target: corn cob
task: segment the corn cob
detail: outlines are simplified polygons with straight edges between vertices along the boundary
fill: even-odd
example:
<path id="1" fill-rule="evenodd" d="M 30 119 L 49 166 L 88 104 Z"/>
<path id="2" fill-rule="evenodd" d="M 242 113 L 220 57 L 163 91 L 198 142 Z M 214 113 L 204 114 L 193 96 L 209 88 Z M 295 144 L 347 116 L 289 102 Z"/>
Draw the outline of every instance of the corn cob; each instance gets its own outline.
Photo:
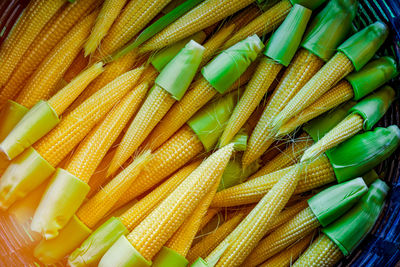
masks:
<path id="1" fill-rule="evenodd" d="M 206 0 L 178 19 L 152 38 L 142 45 L 142 51 L 150 51 L 162 48 L 172 44 L 205 28 L 217 22 L 243 8 L 252 3 L 254 0 L 247 0 L 235 1 L 225 0 L 221 1 L 215 0 Z"/>
<path id="2" fill-rule="evenodd" d="M 86 197 L 90 198 L 91 197 L 101 189 L 104 184 L 109 180 L 107 176 L 106 175 L 109 164 L 115 152 L 115 149 L 110 149 L 99 164 L 89 181 L 88 184 L 90 186 L 90 190 Z"/>
<path id="3" fill-rule="evenodd" d="M 105 37 L 101 47 L 100 48 L 100 52 L 105 55 L 107 55 L 114 52 L 125 44 L 137 34 L 141 30 L 145 27 L 147 23 L 157 15 L 171 0 L 161 0 L 151 1 L 143 0 L 133 1 L 131 0 L 126 6 L 115 22 L 112 26 L 108 33 Z"/>
<path id="4" fill-rule="evenodd" d="M 25 52 L 38 34 L 45 25 L 57 11 L 66 1 L 64 0 L 34 0 L 36 1 L 31 1 L 20 19 L 20 21 L 17 25 L 18 29 L 14 30 L 0 50 L 0 87 L 4 85 L 7 81 L 20 59 L 22 59 Z"/>
<path id="5" fill-rule="evenodd" d="M 48 161 L 53 166 L 57 166 L 66 155 L 84 138 L 95 124 L 111 109 L 113 105 L 127 93 L 137 81 L 143 69 L 141 68 L 126 73 L 107 85 L 101 90 L 79 106 L 62 120 L 53 130 L 33 146 L 42 157 Z"/>
<path id="6" fill-rule="evenodd" d="M 320 224 L 317 218 L 309 207 L 299 213 L 291 220 L 277 229 L 269 235 L 259 242 L 257 246 L 246 259 L 244 263 L 247 266 L 256 266 L 261 263 L 285 249 L 296 241 L 304 237 L 320 226 Z"/>
<path id="7" fill-rule="evenodd" d="M 325 234 L 321 234 L 316 241 L 314 241 L 310 247 L 306 251 L 292 266 L 321 266 L 322 263 L 325 266 L 334 266 L 343 256 L 343 255 L 338 246 L 329 239 Z"/>
<path id="8" fill-rule="evenodd" d="M 310 120 L 337 106 L 341 103 L 343 103 L 353 98 L 354 94 L 352 86 L 346 80 L 342 80 L 334 87 L 327 92 L 306 108 L 296 116 L 292 118 L 279 129 L 277 136 L 282 136 L 287 134 L 291 132 L 301 125 Z"/>
<path id="9" fill-rule="evenodd" d="M 95 52 L 103 38 L 105 37 L 108 31 L 111 27 L 113 23 L 120 13 L 125 4 L 128 0 L 105 0 L 102 7 L 92 31 L 88 39 L 85 44 L 84 48 L 85 52 L 84 53 L 85 57 Z"/>
<path id="10" fill-rule="evenodd" d="M 117 149 L 116 153 L 109 167 L 108 175 L 115 173 L 118 169 L 136 150 L 154 127 L 168 111 L 175 101 L 171 94 L 159 86 L 155 85 L 148 96 L 130 125 Z"/>
<path id="11" fill-rule="evenodd" d="M 234 231 L 235 238 L 229 240 L 227 248 L 222 255 L 215 266 L 240 266 L 242 263 L 269 229 L 273 222 L 284 207 L 296 188 L 298 181 L 300 177 L 299 173 L 303 167 L 302 165 L 298 165 L 279 180 L 277 184 L 265 195 L 250 213 L 239 225 Z"/>
<path id="12" fill-rule="evenodd" d="M 310 234 L 299 241 L 287 249 L 272 257 L 268 260 L 259 266 L 262 267 L 283 267 L 292 266 L 292 265 L 301 254 L 311 243 L 314 234 Z"/>
<path id="13" fill-rule="evenodd" d="M 77 211 L 76 215 L 84 224 L 90 228 L 93 228 L 105 215 L 113 206 L 115 203 L 124 193 L 139 175 L 143 168 L 148 162 L 150 158 L 151 154 L 147 151 L 140 156 L 135 159 L 135 161 L 126 168 L 118 175 L 109 182 L 106 186 L 87 202 Z"/>
<path id="14" fill-rule="evenodd" d="M 61 115 L 67 108 L 80 94 L 87 86 L 94 79 L 103 72 L 103 63 L 99 63 L 95 64 L 79 75 L 74 79 L 66 86 L 58 92 L 52 97 L 48 101 L 49 105 L 55 110 L 56 114 Z"/>
<path id="15" fill-rule="evenodd" d="M 243 9 L 239 12 L 234 15 L 230 21 L 230 23 L 234 24 L 237 26 L 238 26 L 242 27 L 246 25 L 255 18 L 262 13 L 262 11 L 258 5 L 254 4 L 250 4 L 250 5 Z"/>
<path id="16" fill-rule="evenodd" d="M 81 143 L 66 167 L 67 171 L 79 178 L 83 181 L 87 183 L 91 177 L 101 160 L 127 124 L 132 116 L 139 107 L 146 94 L 148 87 L 147 83 L 142 83 L 124 97 L 121 101 L 106 117 L 99 125 L 95 127 L 89 135 Z"/>
<path id="17" fill-rule="evenodd" d="M 145 259 L 151 260 L 164 244 L 180 226 L 183 222 L 192 212 L 201 200 L 202 197 L 212 188 L 214 184 L 219 183 L 221 176 L 234 150 L 234 144 L 230 144 L 214 153 L 206 160 L 188 177 L 147 217 L 126 237 Z"/>
<path id="18" fill-rule="evenodd" d="M 303 155 L 301 159 L 302 162 L 313 160 L 326 151 L 331 148 L 341 143 L 363 129 L 364 119 L 358 114 L 350 114 L 331 130 L 325 135 L 316 143 L 306 150 Z"/>
<path id="19" fill-rule="evenodd" d="M 23 89 L 15 101 L 29 108 L 33 106 L 39 100 L 48 98 L 56 86 L 58 81 L 63 75 L 67 69 L 79 52 L 81 46 L 88 35 L 97 15 L 96 11 L 83 20 L 72 29 L 64 38 L 52 51 L 42 63 L 32 76 Z"/>
<path id="20" fill-rule="evenodd" d="M 48 55 L 51 51 L 76 23 L 86 14 L 92 9 L 96 7 L 98 0 L 79 0 L 73 3 L 70 3 L 57 14 L 49 21 L 40 33 L 35 39 L 18 64 L 4 88 L 0 93 L 0 104 L 2 104 L 9 99 L 12 99 L 19 93 L 27 79 L 34 73 L 39 65 Z"/>
<path id="21" fill-rule="evenodd" d="M 142 173 L 136 180 L 134 184 L 115 205 L 119 207 L 142 194 L 154 186 L 165 178 L 204 150 L 204 146 L 198 138 L 196 134 L 191 130 L 189 126 L 185 125 L 172 137 L 162 146 L 155 151 L 153 157 Z"/>
<path id="22" fill-rule="evenodd" d="M 282 0 L 254 19 L 246 25 L 240 29 L 230 38 L 226 42 L 223 47 L 224 50 L 229 47 L 251 35 L 256 34 L 259 36 L 262 36 L 272 31 L 280 25 L 287 15 L 292 7 L 292 5 L 289 0 Z"/>
<path id="23" fill-rule="evenodd" d="M 220 209 L 218 208 L 209 208 L 206 213 L 202 219 L 199 227 L 199 231 L 201 231 L 214 217 L 216 215 L 220 212 Z"/>
<path id="24" fill-rule="evenodd" d="M 78 75 L 87 67 L 88 67 L 89 61 L 89 59 L 85 57 L 84 56 L 83 51 L 81 51 L 74 60 L 66 71 L 64 75 L 63 80 L 67 82 L 68 83 L 72 80 Z"/>
<path id="25" fill-rule="evenodd" d="M 295 140 L 284 150 L 279 154 L 269 161 L 259 170 L 248 179 L 250 180 L 271 173 L 295 164 L 299 160 L 305 149 L 309 147 L 313 143 L 310 137 L 305 133 L 303 133 Z"/>
<path id="26" fill-rule="evenodd" d="M 243 156 L 242 163 L 246 166 L 261 156 L 268 148 L 274 140 L 274 132 L 272 131 L 271 124 L 274 118 L 285 106 L 290 100 L 313 76 L 322 67 L 324 63 L 322 59 L 305 49 L 300 49 L 287 69 L 277 87 L 270 98 L 264 111 L 251 136 L 250 135 L 248 146 Z"/>
<path id="27" fill-rule="evenodd" d="M 74 109 L 82 103 L 88 98 L 106 85 L 113 80 L 124 73 L 130 70 L 133 66 L 137 58 L 137 54 L 135 50 L 127 54 L 123 57 L 110 63 L 105 66 L 105 70 L 102 75 L 92 82 L 88 87 L 76 100 L 70 107 L 67 112 L 68 113 Z"/>
<path id="28" fill-rule="evenodd" d="M 168 241 L 165 246 L 173 250 L 178 253 L 185 258 L 191 246 L 196 234 L 199 229 L 202 217 L 205 215 L 220 183 L 215 183 L 209 191 L 203 198 L 190 216 L 180 227 L 173 235 Z"/>
<path id="29" fill-rule="evenodd" d="M 259 177 L 233 187 L 218 192 L 213 200 L 212 207 L 216 207 L 233 206 L 254 203 L 258 201 L 276 185 L 281 178 L 296 169 L 298 164 L 275 172 Z M 308 164 L 301 170 L 300 174 L 302 177 L 299 182 L 295 191 L 295 194 L 301 193 L 328 183 L 335 181 L 335 177 L 332 166 L 326 156 L 321 156 L 312 163 Z"/>
<path id="30" fill-rule="evenodd" d="M 121 221 L 126 227 L 130 232 L 146 217 L 155 209 L 160 202 L 164 199 L 174 190 L 178 187 L 181 182 L 185 179 L 200 165 L 201 161 L 196 161 L 183 168 L 177 172 L 162 184 L 155 189 L 137 203 L 131 208 L 125 212 L 120 216 Z"/>
<path id="31" fill-rule="evenodd" d="M 194 262 L 197 258 L 201 257 L 203 258 L 207 256 L 210 252 L 216 248 L 219 243 L 225 239 L 227 235 L 233 231 L 240 222 L 246 215 L 246 213 L 240 212 L 232 217 L 232 218 L 225 222 L 214 231 L 207 235 L 200 241 L 193 246 L 189 251 L 187 255 L 187 260 L 190 262 Z"/>

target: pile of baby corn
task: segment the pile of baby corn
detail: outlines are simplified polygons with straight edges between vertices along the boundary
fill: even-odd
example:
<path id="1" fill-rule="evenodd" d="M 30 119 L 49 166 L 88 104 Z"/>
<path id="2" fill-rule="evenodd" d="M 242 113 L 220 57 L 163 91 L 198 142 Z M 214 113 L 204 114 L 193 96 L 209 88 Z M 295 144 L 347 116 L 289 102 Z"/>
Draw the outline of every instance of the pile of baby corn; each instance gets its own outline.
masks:
<path id="1" fill-rule="evenodd" d="M 378 21 L 356 31 L 353 26 L 358 6 L 358 0 L 174 0 L 31 0 L 8 33 L 0 48 L 0 197 L 2 245 L 13 249 L 10 259 L 29 248 L 33 256 L 28 264 L 59 264 L 73 266 L 164 266 L 168 267 L 259 266 L 332 266 L 351 254 L 372 229 L 382 210 L 389 187 L 373 169 L 395 152 L 400 143 L 399 126 L 375 127 L 396 98 L 394 89 L 386 84 L 398 75 L 395 58 L 375 55 L 390 33 L 386 24 Z"/>

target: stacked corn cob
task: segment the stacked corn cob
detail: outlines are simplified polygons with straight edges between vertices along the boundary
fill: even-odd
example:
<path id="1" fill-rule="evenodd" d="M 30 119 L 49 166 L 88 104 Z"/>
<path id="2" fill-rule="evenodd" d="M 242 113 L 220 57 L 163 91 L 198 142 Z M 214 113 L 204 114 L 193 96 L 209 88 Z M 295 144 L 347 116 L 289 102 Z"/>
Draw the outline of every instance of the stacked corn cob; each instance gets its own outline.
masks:
<path id="1" fill-rule="evenodd" d="M 381 22 L 374 23 L 347 39 L 358 4 L 356 0 L 330 0 L 307 26 L 312 10 L 316 10 L 325 0 L 282 0 L 276 3 L 251 4 L 255 0 L 191 0 L 185 1 L 145 0 L 31 0 L 0 49 L 0 151 L 0 206 L 12 218 L 5 221 L 11 230 L 7 233 L 0 228 L 0 235 L 17 233 L 8 222 L 20 221 L 31 241 L 24 237 L 24 244 L 38 242 L 33 255 L 44 264 L 57 263 L 67 255 L 70 266 L 188 266 L 241 266 L 287 266 L 299 258 L 295 265 L 331 265 L 350 253 L 371 228 L 382 206 L 388 187 L 372 172 L 358 178 L 384 160 L 399 146 L 400 132 L 397 126 L 372 129 L 394 100 L 394 89 L 384 84 L 397 75 L 396 62 L 388 56 L 368 63 L 388 35 L 388 28 Z M 268 148 L 277 140 L 305 123 L 302 134 L 274 157 Z M 362 222 L 366 227 L 358 232 L 347 225 L 352 219 Z M 332 182 L 339 182 L 305 202 L 318 188 Z M 323 226 L 323 234 L 307 249 L 318 226 Z M 264 47 L 261 37 L 276 29 L 267 42 L 263 56 L 258 54 Z M 226 219 L 209 235 L 206 230 L 222 216 Z M 337 106 L 336 110 L 312 121 L 308 121 Z M 367 194 L 366 184 L 371 185 Z"/>

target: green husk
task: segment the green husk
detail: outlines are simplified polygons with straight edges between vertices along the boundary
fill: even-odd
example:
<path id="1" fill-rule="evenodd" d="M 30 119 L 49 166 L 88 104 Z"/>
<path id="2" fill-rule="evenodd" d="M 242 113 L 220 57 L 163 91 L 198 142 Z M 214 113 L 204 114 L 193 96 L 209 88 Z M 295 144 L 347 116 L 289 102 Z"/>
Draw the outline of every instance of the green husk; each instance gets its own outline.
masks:
<path id="1" fill-rule="evenodd" d="M 372 229 L 383 207 L 385 198 L 388 192 L 389 188 L 384 182 L 378 179 L 371 186 L 367 194 L 363 196 L 361 200 L 351 210 L 338 220 L 322 230 L 340 249 L 345 256 L 349 255 L 361 242 Z"/>
<path id="2" fill-rule="evenodd" d="M 0 114 L 0 141 L 3 141 L 12 130 L 24 116 L 29 110 L 29 109 L 11 100 L 8 100 L 5 106 L 1 109 Z"/>
<path id="3" fill-rule="evenodd" d="M 381 162 L 390 156 L 400 144 L 400 129 L 395 124 L 386 128 L 378 127 L 371 131 L 356 135 L 344 142 L 326 152 L 335 173 L 338 182 L 340 183 L 362 175 L 378 165 Z"/>
<path id="4" fill-rule="evenodd" d="M 390 106 L 395 97 L 395 91 L 390 86 L 386 86 L 367 97 L 351 108 L 348 112 L 360 115 L 364 120 L 363 126 L 364 130 L 371 130 L 376 123 L 382 118 Z"/>
<path id="5" fill-rule="evenodd" d="M 186 267 L 189 263 L 187 259 L 175 251 L 167 247 L 163 246 L 159 253 L 154 258 L 152 266 L 157 267 Z"/>
<path id="6" fill-rule="evenodd" d="M 357 178 L 352 180 L 345 182 L 341 184 L 334 185 L 324 190 L 308 200 L 308 204 L 314 214 L 317 218 L 321 225 L 324 227 L 336 220 L 357 203 L 362 196 L 368 192 L 368 188 L 362 178 Z"/>
<path id="7" fill-rule="evenodd" d="M 130 52 L 134 49 L 138 47 L 146 41 L 165 28 L 170 24 L 201 2 L 203 0 L 187 0 L 181 4 L 165 15 L 146 28 L 141 33 L 133 42 L 128 44 L 120 50 L 115 53 L 112 57 L 113 60 L 116 60 L 120 58 Z"/>
<path id="8" fill-rule="evenodd" d="M 364 181 L 367 185 L 368 186 L 369 186 L 379 178 L 379 176 L 374 169 L 373 169 L 368 172 L 362 175 L 362 177 Z"/>
<path id="9" fill-rule="evenodd" d="M 241 161 L 240 157 L 234 157 L 236 158 L 230 161 L 229 161 L 227 165 L 221 178 L 221 181 L 217 190 L 217 192 L 228 188 L 236 185 L 244 181 L 251 175 L 255 173 L 260 167 L 259 161 L 255 161 L 245 168 L 242 167 Z"/>
<path id="10" fill-rule="evenodd" d="M 351 84 L 354 92 L 354 100 L 358 100 L 362 98 L 381 86 L 398 75 L 397 68 L 397 64 L 395 60 L 390 57 L 386 56 L 370 62 L 359 71 L 358 72 L 354 72 L 346 76 L 346 80 Z"/>
<path id="11" fill-rule="evenodd" d="M 298 4 L 308 8 L 312 10 L 314 10 L 324 3 L 327 0 L 290 0 L 290 1 L 293 5 Z"/>
<path id="12" fill-rule="evenodd" d="M 167 65 L 169 61 L 175 57 L 179 52 L 190 40 L 194 40 L 196 42 L 201 44 L 205 39 L 206 38 L 206 34 L 202 31 L 200 31 L 172 45 L 161 50 L 151 57 L 150 61 L 151 63 L 158 72 L 161 72 L 163 68 Z"/>
<path id="13" fill-rule="evenodd" d="M 328 61 L 333 55 L 338 45 L 342 43 L 346 37 L 350 32 L 352 25 L 352 21 L 355 17 L 358 5 L 358 0 L 331 0 L 326 6 L 314 19 L 311 23 L 301 46 L 325 61 Z"/>
<path id="14" fill-rule="evenodd" d="M 281 25 L 271 37 L 270 41 L 268 43 L 264 52 L 264 55 L 269 57 L 273 59 L 286 67 L 289 65 L 297 50 L 300 44 L 303 34 L 305 31 L 308 22 L 311 16 L 311 10 L 297 4 L 295 4 L 286 18 Z"/>
<path id="15" fill-rule="evenodd" d="M 190 266 L 193 267 L 213 267 L 207 263 L 204 259 L 200 258 L 199 258 Z"/>
<path id="16" fill-rule="evenodd" d="M 342 44 L 338 47 L 338 51 L 342 52 L 351 60 L 354 66 L 356 71 L 360 70 L 374 55 L 387 38 L 389 31 L 388 27 L 382 22 L 379 21 L 372 24 L 355 34 L 349 38 Z"/>
<path id="17" fill-rule="evenodd" d="M 10 160 L 14 158 L 21 153 L 46 134 L 58 124 L 60 120 L 57 113 L 55 111 L 46 101 L 39 101 L 35 106 L 30 109 L 11 131 L 4 140 L 0 143 L 0 149 Z"/>

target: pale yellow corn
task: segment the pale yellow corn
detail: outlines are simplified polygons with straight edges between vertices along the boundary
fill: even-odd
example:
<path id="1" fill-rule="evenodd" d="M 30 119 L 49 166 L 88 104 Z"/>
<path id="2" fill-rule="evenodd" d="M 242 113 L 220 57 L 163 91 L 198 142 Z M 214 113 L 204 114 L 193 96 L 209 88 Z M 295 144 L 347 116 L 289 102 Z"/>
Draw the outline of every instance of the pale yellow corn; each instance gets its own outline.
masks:
<path id="1" fill-rule="evenodd" d="M 144 68 L 138 68 L 122 75 L 107 85 L 101 90 L 88 99 L 65 117 L 53 130 L 41 139 L 33 146 L 42 157 L 48 161 L 53 166 L 57 166 L 62 160 L 88 133 L 126 93 L 135 85 L 141 74 Z"/>
<path id="2" fill-rule="evenodd" d="M 309 245 L 311 244 L 313 236 L 313 234 L 310 234 L 297 242 L 290 247 L 274 256 L 259 266 L 262 267 L 287 267 L 292 266 L 292 265 L 301 254 L 302 252 L 306 250 Z"/>
<path id="3" fill-rule="evenodd" d="M 240 29 L 224 44 L 223 49 L 225 49 L 252 35 L 257 34 L 258 36 L 262 36 L 267 34 L 275 29 L 280 25 L 287 15 L 292 7 L 292 5 L 289 0 L 282 0 L 254 19 L 245 26 Z"/>
<path id="4" fill-rule="evenodd" d="M 332 241 L 325 234 L 321 234 L 316 241 L 313 242 L 311 246 L 307 249 L 293 265 L 297 267 L 302 266 L 316 267 L 319 266 L 327 266 L 325 267 L 335 266 L 344 256 L 337 245 Z"/>
<path id="5" fill-rule="evenodd" d="M 28 79 L 41 63 L 48 55 L 51 51 L 65 36 L 71 28 L 89 12 L 95 8 L 100 1 L 98 0 L 78 0 L 73 3 L 69 3 L 64 7 L 59 10 L 45 26 L 29 47 L 23 56 L 22 60 L 19 61 L 10 78 L 0 93 L 0 106 L 9 99 L 13 99 L 21 90 Z"/>
<path id="6" fill-rule="evenodd" d="M 104 71 L 102 62 L 95 64 L 90 67 L 86 70 L 80 74 L 61 90 L 57 92 L 54 96 L 49 99 L 48 104 L 55 110 L 56 114 L 61 115 L 67 108 L 79 95 L 88 85 L 92 81 Z"/>
<path id="7" fill-rule="evenodd" d="M 172 0 L 155 0 L 151 1 L 145 0 L 131 0 L 126 6 L 114 23 L 105 37 L 100 47 L 100 51 L 104 56 L 114 52 L 124 45 L 138 33 Z"/>
<path id="8" fill-rule="evenodd" d="M 100 12 L 97 19 L 89 38 L 85 44 L 84 48 L 85 52 L 85 56 L 94 53 L 100 44 L 101 40 L 105 37 L 108 31 L 119 14 L 127 1 L 128 0 L 105 0 L 103 4 Z"/>
<path id="9" fill-rule="evenodd" d="M 201 223 L 203 217 L 207 211 L 219 185 L 219 183 L 215 183 L 213 187 L 209 191 L 203 198 L 193 212 L 189 217 L 179 228 L 174 234 L 168 241 L 165 246 L 173 250 L 181 255 L 181 256 L 186 257 Z"/>
<path id="10" fill-rule="evenodd" d="M 255 266 L 263 262 L 278 253 L 285 249 L 297 241 L 309 234 L 314 230 L 320 226 L 320 224 L 317 218 L 309 207 L 300 212 L 289 221 L 283 225 L 278 228 L 269 235 L 259 242 L 257 246 L 246 259 L 243 264 L 250 267 Z"/>
<path id="11" fill-rule="evenodd" d="M 240 222 L 246 215 L 246 213 L 240 212 L 235 215 L 230 219 L 225 222 L 215 230 L 206 236 L 200 241 L 193 246 L 189 251 L 187 255 L 187 260 L 192 263 L 200 257 L 204 258 L 216 248 L 218 244 L 224 240 L 236 227 Z"/>
<path id="12" fill-rule="evenodd" d="M 220 139 L 220 147 L 224 146 L 229 143 L 242 127 L 259 104 L 262 99 L 269 89 L 281 69 L 284 66 L 267 57 L 263 57 L 260 62 L 252 78 L 248 84 L 244 92 L 234 110 Z"/>
<path id="13" fill-rule="evenodd" d="M 234 151 L 234 144 L 230 144 L 214 153 L 209 157 L 194 171 L 147 217 L 127 236 L 128 239 L 141 255 L 150 261 L 154 256 L 181 225 L 184 221 L 192 212 L 206 194 L 213 186 L 214 184 L 219 182 L 227 164 Z"/>
<path id="14" fill-rule="evenodd" d="M 364 119 L 358 114 L 353 113 L 349 115 L 339 123 L 319 140 L 309 148 L 305 151 L 301 159 L 301 162 L 311 161 L 314 160 L 329 149 L 334 147 L 353 136 L 357 133 L 363 129 Z"/>
<path id="15" fill-rule="evenodd" d="M 20 60 L 21 58 L 23 61 L 23 55 L 36 37 L 45 25 L 64 3 L 66 3 L 66 0 L 34 0 L 29 2 L 29 4 L 24 11 L 17 24 L 18 29 L 13 30 L 10 36 L 6 39 L 5 43 L 0 50 L 0 87 L 4 85 L 7 81 Z"/>
<path id="16" fill-rule="evenodd" d="M 137 58 L 137 54 L 136 49 L 121 58 L 106 65 L 103 73 L 89 85 L 85 91 L 77 98 L 67 111 L 67 113 L 73 110 L 88 98 L 106 85 L 113 80 L 122 74 L 130 70 L 133 66 Z"/>
<path id="17" fill-rule="evenodd" d="M 96 126 L 80 144 L 76 151 L 67 165 L 66 170 L 87 183 L 90 179 L 100 162 L 127 124 L 132 116 L 139 107 L 146 94 L 148 87 L 147 83 L 142 83 L 126 95 L 122 99 L 107 115 L 101 123 Z"/>
<path id="18" fill-rule="evenodd" d="M 115 205 L 119 207 L 142 194 L 154 186 L 202 152 L 204 149 L 203 145 L 198 138 L 195 133 L 191 130 L 189 126 L 185 125 L 172 137 L 168 141 L 155 151 L 153 157 L 142 173 L 137 179 L 134 184 Z"/>
<path id="19" fill-rule="evenodd" d="M 177 130 L 189 120 L 192 115 L 193 115 L 213 97 L 217 92 L 206 79 L 200 77 L 200 80 L 197 80 L 185 94 L 183 98 L 172 106 L 168 112 L 160 122 L 154 129 L 149 137 L 149 145 L 152 150 L 158 147 L 171 137 Z"/>
<path id="20" fill-rule="evenodd" d="M 185 179 L 200 165 L 201 161 L 196 161 L 183 168 L 170 177 L 170 178 L 163 183 L 152 191 L 142 199 L 129 209 L 120 216 L 121 222 L 126 226 L 129 231 L 131 231 L 145 218 L 156 208 L 158 204 L 162 201 L 173 191 L 178 187 L 181 182 Z"/>
<path id="21" fill-rule="evenodd" d="M 223 190 L 217 193 L 212 203 L 212 207 L 219 207 L 234 206 L 246 204 L 255 203 L 261 199 L 266 194 L 277 184 L 280 179 L 297 168 L 298 164 L 297 164 L 269 174 L 255 178 L 246 182 Z M 305 192 L 336 180 L 331 164 L 325 155 L 324 155 L 310 163 L 305 165 L 300 174 L 301 178 L 295 191 L 296 194 Z"/>
<path id="22" fill-rule="evenodd" d="M 94 12 L 88 16 L 73 28 L 57 45 L 40 65 L 33 75 L 31 77 L 15 101 L 29 108 L 36 104 L 39 100 L 48 98 L 54 90 L 58 82 L 63 76 L 65 72 L 79 52 L 84 41 L 88 36 L 98 12 Z"/>
<path id="23" fill-rule="evenodd" d="M 144 44 L 143 43 L 142 51 L 150 51 L 162 48 L 172 44 L 201 30 L 225 18 L 252 3 L 255 0 L 239 0 L 235 1 L 229 0 L 205 0 L 194 8 L 171 24 Z"/>
<path id="24" fill-rule="evenodd" d="M 274 172 L 292 165 L 296 163 L 300 158 L 304 152 L 313 142 L 311 138 L 307 133 L 303 133 L 296 139 L 284 150 L 279 154 L 269 161 L 259 170 L 251 176 L 248 180 L 251 180 L 258 177 Z"/>
<path id="25" fill-rule="evenodd" d="M 347 56 L 341 52 L 337 52 L 312 78 L 287 104 L 277 116 L 272 123 L 272 128 L 277 130 L 287 122 L 291 118 L 298 114 L 307 107 L 309 106 L 325 93 L 339 82 L 343 78 L 352 71 L 354 70 L 353 64 Z"/>
<path id="26" fill-rule="evenodd" d="M 278 136 L 282 136 L 288 134 L 293 131 L 298 127 L 314 118 L 339 105 L 353 98 L 354 92 L 352 86 L 346 80 L 342 80 L 334 87 L 327 92 L 306 108 L 296 116 L 292 118 L 280 128 L 277 134 Z"/>
<path id="27" fill-rule="evenodd" d="M 199 231 L 205 227 L 214 217 L 214 216 L 218 214 L 221 209 L 219 208 L 209 208 L 206 213 L 203 217 L 200 224 L 199 229 Z"/>
<path id="28" fill-rule="evenodd" d="M 89 58 L 85 57 L 83 51 L 81 50 L 69 67 L 66 71 L 64 75 L 63 80 L 67 82 L 68 83 L 71 81 L 85 69 L 89 64 Z"/>
<path id="29" fill-rule="evenodd" d="M 304 49 L 300 49 L 296 54 L 288 68 L 285 71 L 281 80 L 269 100 L 260 119 L 251 135 L 249 139 L 247 148 L 243 156 L 242 162 L 246 166 L 261 156 L 275 140 L 275 132 L 272 127 L 272 123 L 275 117 L 287 104 L 300 89 L 312 78 L 314 74 L 318 72 L 324 63 L 322 59 Z"/>
<path id="30" fill-rule="evenodd" d="M 303 167 L 302 165 L 298 165 L 298 166 L 281 178 L 265 196 L 260 201 L 250 213 L 239 225 L 235 230 L 236 234 L 234 239 L 230 240 L 228 246 L 215 266 L 240 266 L 246 258 L 255 247 L 268 230 L 284 207 L 292 195 L 299 181 L 300 177 L 299 173 Z"/>
<path id="31" fill-rule="evenodd" d="M 108 175 L 115 173 L 130 156 L 135 152 L 158 122 L 159 122 L 168 111 L 174 103 L 176 101 L 169 92 L 157 85 L 154 85 L 146 99 L 130 125 L 118 147 L 115 155 L 109 167 Z"/>
<path id="32" fill-rule="evenodd" d="M 80 207 L 76 214 L 79 219 L 87 226 L 92 229 L 106 214 L 113 206 L 115 203 L 124 193 L 131 185 L 148 162 L 151 157 L 150 151 L 147 151 L 135 159 L 136 160 L 126 168 L 118 175 L 114 178 L 101 190 L 93 197 L 86 202 L 82 207 Z"/>

